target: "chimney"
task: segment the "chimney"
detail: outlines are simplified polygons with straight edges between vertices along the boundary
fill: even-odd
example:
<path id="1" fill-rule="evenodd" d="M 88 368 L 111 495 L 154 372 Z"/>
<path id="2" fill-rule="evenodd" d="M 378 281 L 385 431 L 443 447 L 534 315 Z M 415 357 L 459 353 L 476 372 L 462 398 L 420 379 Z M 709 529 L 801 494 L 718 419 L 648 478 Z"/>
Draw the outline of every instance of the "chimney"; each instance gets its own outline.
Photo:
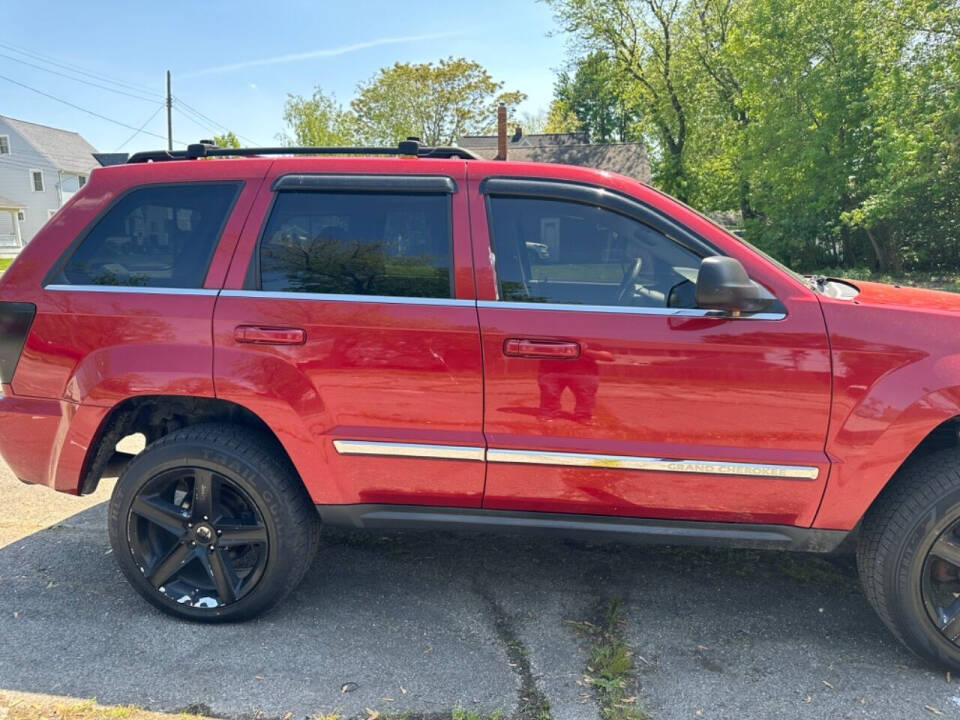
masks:
<path id="1" fill-rule="evenodd" d="M 505 102 L 500 102 L 497 111 L 497 129 L 498 151 L 495 160 L 507 160 L 507 112 Z"/>

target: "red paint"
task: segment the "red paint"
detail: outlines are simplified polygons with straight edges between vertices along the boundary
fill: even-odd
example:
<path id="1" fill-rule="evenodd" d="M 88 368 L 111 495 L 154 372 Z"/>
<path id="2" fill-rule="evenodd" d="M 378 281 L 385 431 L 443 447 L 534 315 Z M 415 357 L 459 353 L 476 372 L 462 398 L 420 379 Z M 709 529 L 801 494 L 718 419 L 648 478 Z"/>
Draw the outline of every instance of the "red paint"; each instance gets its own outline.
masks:
<path id="1" fill-rule="evenodd" d="M 484 508 L 808 525 L 814 517 L 826 481 L 828 465 L 823 449 L 830 406 L 830 362 L 824 323 L 815 294 L 789 279 L 778 278 L 769 285 L 788 307 L 787 318 L 778 321 L 544 310 L 533 304 L 523 309 L 480 307 L 479 314 L 484 350 L 486 401 L 485 434 L 490 447 L 651 457 L 818 466 L 821 470 L 819 481 L 492 463 L 488 467 Z M 582 351 L 578 360 L 507 358 L 501 350 L 506 339 L 535 334 L 546 340 L 578 343 Z M 470 163 L 473 237 L 487 237 L 487 220 L 478 186 L 484 174 L 503 174 L 500 163 Z M 496 293 L 487 248 L 479 246 L 476 251 L 480 298 L 493 299 Z M 747 265 L 754 260 L 744 247 L 715 228 L 708 239 Z M 637 183 L 613 185 L 646 202 L 663 206 L 662 197 Z M 524 175 L 554 169 L 539 164 L 525 169 Z"/>
<path id="2" fill-rule="evenodd" d="M 484 464 L 449 460 L 338 455 L 331 443 L 339 439 L 482 446 L 482 366 L 475 308 L 470 304 L 455 306 L 371 302 L 367 303 L 220 296 L 214 319 L 216 395 L 250 409 L 274 428 L 300 472 L 313 499 L 319 503 L 408 503 L 478 507 L 482 500 Z M 273 194 L 270 187 L 274 178 L 316 166 L 316 161 L 278 160 L 268 175 L 241 240 L 225 287 L 240 289 Z M 473 300 L 474 290 L 465 193 L 453 196 L 454 272 L 456 297 Z M 304 330 L 308 340 L 301 346 L 278 347 L 238 344 L 233 333 L 238 323 L 268 326 L 295 326 Z M 425 173 L 423 160 L 336 160 L 320 163 L 328 172 L 367 172 L 389 166 L 389 173 Z M 430 161 L 428 170 L 451 177 L 462 187 L 465 183 L 464 161 Z"/>
<path id="3" fill-rule="evenodd" d="M 317 503 L 406 503 L 851 528 L 911 451 L 937 425 L 960 414 L 960 354 L 955 349 L 960 320 L 960 296 L 862 283 L 856 301 L 820 297 L 692 210 L 632 180 L 581 168 L 534 164 L 389 158 L 288 158 L 169 162 L 101 169 L 33 241 L 0 280 L 0 300 L 34 302 L 38 310 L 14 378 L 0 398 L 0 451 L 19 478 L 75 493 L 108 411 L 127 398 L 147 394 L 216 397 L 243 405 L 274 430 Z M 340 302 L 315 299 L 44 290 L 43 277 L 72 241 L 114 199 L 136 184 L 231 179 L 245 184 L 215 252 L 204 288 L 240 290 L 273 196 L 272 180 L 290 172 L 439 174 L 456 180 L 452 210 L 455 303 Z M 491 174 L 566 179 L 624 192 L 661 211 L 742 262 L 750 275 L 776 295 L 788 311 L 782 320 L 761 320 L 563 311 L 541 308 L 476 307 L 471 301 L 496 299 L 486 216 L 478 181 Z M 817 480 L 689 474 L 337 454 L 335 439 L 363 440 L 818 467 Z"/>

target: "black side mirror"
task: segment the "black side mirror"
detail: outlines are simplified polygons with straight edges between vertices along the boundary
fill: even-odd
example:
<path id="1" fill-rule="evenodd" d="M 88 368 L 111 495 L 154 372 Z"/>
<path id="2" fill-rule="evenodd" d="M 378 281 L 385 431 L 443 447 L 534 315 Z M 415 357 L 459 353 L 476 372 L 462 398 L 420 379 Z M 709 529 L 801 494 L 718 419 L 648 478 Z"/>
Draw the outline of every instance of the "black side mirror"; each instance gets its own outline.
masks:
<path id="1" fill-rule="evenodd" d="M 701 261 L 695 289 L 695 298 L 697 308 L 726 311 L 733 314 L 759 312 L 765 309 L 775 302 L 776 298 L 762 286 L 750 279 L 742 264 L 734 258 L 725 256 L 709 256 Z"/>

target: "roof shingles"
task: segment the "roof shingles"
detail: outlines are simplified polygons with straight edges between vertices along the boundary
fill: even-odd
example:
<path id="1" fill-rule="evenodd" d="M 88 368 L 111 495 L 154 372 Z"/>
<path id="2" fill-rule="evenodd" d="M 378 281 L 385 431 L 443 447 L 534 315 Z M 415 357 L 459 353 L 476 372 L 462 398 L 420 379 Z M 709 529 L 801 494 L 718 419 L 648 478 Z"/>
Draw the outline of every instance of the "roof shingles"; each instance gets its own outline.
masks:
<path id="1" fill-rule="evenodd" d="M 651 182 L 651 174 L 645 146 L 641 143 L 601 143 L 595 144 L 586 142 L 586 133 L 566 133 L 562 134 L 524 135 L 518 141 L 508 136 L 508 160 L 562 164 L 590 167 L 623 175 L 647 184 Z M 497 151 L 496 136 L 467 136 L 460 139 L 458 145 L 488 159 L 494 158 Z"/>
<path id="2" fill-rule="evenodd" d="M 3 121 L 10 126 L 53 165 L 58 169 L 66 172 L 87 174 L 99 165 L 92 155 L 97 151 L 86 140 L 77 133 L 28 122 L 4 116 L 0 116 Z"/>

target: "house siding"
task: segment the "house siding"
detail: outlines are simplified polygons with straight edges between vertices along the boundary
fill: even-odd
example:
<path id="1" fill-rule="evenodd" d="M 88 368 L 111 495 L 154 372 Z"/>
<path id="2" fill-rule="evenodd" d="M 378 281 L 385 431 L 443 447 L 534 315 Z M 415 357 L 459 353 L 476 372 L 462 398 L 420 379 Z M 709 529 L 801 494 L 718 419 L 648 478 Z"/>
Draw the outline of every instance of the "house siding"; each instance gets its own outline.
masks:
<path id="1" fill-rule="evenodd" d="M 20 223 L 22 240 L 24 244 L 30 241 L 48 220 L 51 211 L 55 211 L 79 189 L 79 174 L 60 171 L 39 149 L 35 147 L 1 116 L 0 119 L 0 135 L 9 136 L 10 153 L 0 155 L 0 195 L 22 206 L 25 217 Z M 16 244 L 11 214 L 0 210 L 0 254 L 9 255 L 19 250 Z M 31 170 L 41 170 L 44 180 L 44 189 L 41 193 L 33 190 Z"/>

